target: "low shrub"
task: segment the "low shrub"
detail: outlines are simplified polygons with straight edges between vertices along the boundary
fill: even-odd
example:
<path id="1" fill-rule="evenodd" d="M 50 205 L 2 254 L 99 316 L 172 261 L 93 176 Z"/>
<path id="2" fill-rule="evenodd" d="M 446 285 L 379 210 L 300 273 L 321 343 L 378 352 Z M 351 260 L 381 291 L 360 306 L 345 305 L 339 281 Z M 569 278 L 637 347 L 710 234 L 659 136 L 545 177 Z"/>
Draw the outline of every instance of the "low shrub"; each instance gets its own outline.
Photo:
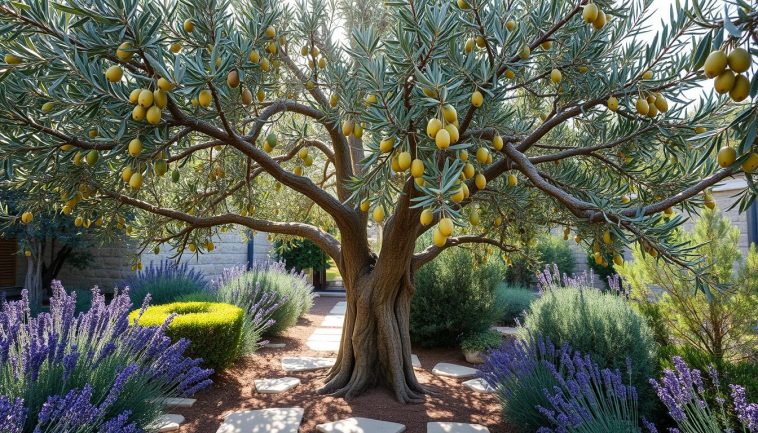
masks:
<path id="1" fill-rule="evenodd" d="M 202 274 L 194 269 L 190 269 L 187 263 L 176 264 L 174 261 L 164 260 L 157 267 L 152 263 L 145 269 L 131 276 L 118 285 L 122 287 L 128 287 L 133 306 L 141 306 L 148 293 L 151 298 L 151 303 L 155 305 L 174 302 L 182 296 L 208 289 L 208 282 Z"/>
<path id="2" fill-rule="evenodd" d="M 233 305 L 223 303 L 203 302 L 178 302 L 169 304 L 152 306 L 145 309 L 132 312 L 129 317 L 130 322 L 146 327 L 158 327 L 163 325 L 169 318 L 173 317 L 165 331 L 167 335 L 175 341 L 182 339 L 190 341 L 186 352 L 194 357 L 202 358 L 204 365 L 218 372 L 230 365 L 241 353 L 242 326 L 244 313 L 242 309 Z"/>
<path id="3" fill-rule="evenodd" d="M 275 262 L 256 266 L 246 271 L 241 268 L 228 269 L 214 284 L 219 300 L 236 305 L 243 309 L 250 321 L 246 328 L 253 326 L 258 334 L 277 335 L 297 323 L 298 319 L 307 313 L 313 305 L 313 287 L 307 280 L 304 274 L 292 271 L 287 271 L 282 263 Z"/>
<path id="4" fill-rule="evenodd" d="M 533 433 L 541 427 L 549 425 L 549 419 L 539 410 L 540 406 L 548 407 L 548 402 L 543 390 L 551 390 L 559 384 L 551 370 L 568 351 L 567 346 L 557 349 L 550 341 L 538 336 L 529 336 L 525 339 L 518 340 L 489 353 L 480 369 L 483 378 L 497 391 L 503 413 L 503 417 L 518 433 Z"/>
<path id="5" fill-rule="evenodd" d="M 583 353 L 589 353 L 601 368 L 623 368 L 627 363 L 627 359 L 631 361 L 631 371 L 632 383 L 645 397 L 650 390 L 646 380 L 655 372 L 655 356 L 656 348 L 651 330 L 643 319 L 634 311 L 626 300 L 618 296 L 591 288 L 578 289 L 569 287 L 546 290 L 539 299 L 532 303 L 525 317 L 524 326 L 528 331 L 539 334 L 558 344 L 568 344 L 573 348 Z M 650 409 L 646 401 L 643 414 Z"/>
<path id="6" fill-rule="evenodd" d="M 461 341 L 461 350 L 469 352 L 485 352 L 498 347 L 502 344 L 503 338 L 501 334 L 493 330 L 487 330 L 482 332 L 468 336 Z"/>
<path id="7" fill-rule="evenodd" d="M 533 301 L 537 298 L 538 294 L 533 291 L 523 287 L 510 285 L 506 283 L 501 283 L 496 286 L 495 295 L 498 308 L 502 313 L 499 321 L 503 324 L 513 326 L 518 322 L 522 320 L 525 312 Z"/>
<path id="8" fill-rule="evenodd" d="M 494 263 L 476 264 L 472 253 L 464 249 L 456 248 L 446 250 L 435 259 L 418 269 L 415 276 L 415 292 L 412 299 L 410 321 L 410 331 L 412 339 L 425 347 L 458 345 L 464 336 L 481 333 L 487 329 L 501 317 L 495 298 L 495 286 L 502 280 L 504 272 L 503 266 Z"/>
<path id="9" fill-rule="evenodd" d="M 75 313 L 76 301 L 74 294 L 68 295 L 58 281 L 53 281 L 49 311 L 33 316 L 30 312 L 28 293 L 24 290 L 21 301 L 3 302 L 0 311 L 0 431 L 17 433 L 52 432 L 98 433 L 102 432 L 123 433 L 145 431 L 161 414 L 165 398 L 190 396 L 210 383 L 209 376 L 213 371 L 199 368 L 200 360 L 188 358 L 186 352 L 188 340 L 174 342 L 164 334 L 164 327 L 146 328 L 128 325 L 131 302 L 127 293 L 117 293 L 109 304 L 98 291 L 93 291 L 90 308 L 80 314 Z"/>
<path id="10" fill-rule="evenodd" d="M 521 433 L 601 433 L 611 432 L 640 433 L 645 429 L 648 433 L 658 433 L 657 423 L 678 426 L 670 432 L 695 433 L 733 431 L 758 432 L 758 404 L 748 402 L 745 386 L 729 384 L 729 396 L 725 393 L 715 369 L 709 369 L 710 384 L 706 382 L 704 373 L 690 367 L 679 357 L 674 357 L 671 362 L 673 368 L 664 370 L 662 379 L 648 379 L 659 399 L 668 411 L 667 417 L 652 422 L 640 416 L 637 388 L 627 382 L 628 375 L 620 369 L 602 368 L 592 358 L 590 354 L 573 351 L 566 343 L 557 350 L 550 340 L 528 333 L 525 339 L 491 352 L 481 369 L 483 378 L 496 389 L 503 408 L 504 416 L 515 430 Z M 630 360 L 625 370 L 632 367 Z"/>

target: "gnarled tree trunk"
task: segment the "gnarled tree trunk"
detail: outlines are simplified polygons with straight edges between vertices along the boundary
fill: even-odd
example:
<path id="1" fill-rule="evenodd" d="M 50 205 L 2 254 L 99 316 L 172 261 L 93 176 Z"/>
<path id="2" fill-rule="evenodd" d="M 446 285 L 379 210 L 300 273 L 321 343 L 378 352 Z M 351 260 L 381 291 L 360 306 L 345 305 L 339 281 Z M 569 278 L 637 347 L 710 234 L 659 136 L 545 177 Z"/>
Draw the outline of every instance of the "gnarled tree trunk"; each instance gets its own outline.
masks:
<path id="1" fill-rule="evenodd" d="M 376 386 L 385 386 L 393 392 L 399 402 L 416 403 L 423 401 L 425 390 L 416 379 L 411 360 L 411 344 L 409 331 L 410 305 L 414 289 L 413 282 L 412 258 L 415 246 L 415 230 L 388 225 L 384 233 L 383 247 L 377 259 L 367 255 L 363 260 L 357 260 L 350 242 L 343 242 L 343 257 L 351 260 L 342 270 L 347 296 L 347 305 L 340 350 L 336 364 L 330 372 L 327 382 L 321 391 L 348 398 L 356 396 L 367 389 Z M 362 246 L 355 249 L 363 250 Z"/>

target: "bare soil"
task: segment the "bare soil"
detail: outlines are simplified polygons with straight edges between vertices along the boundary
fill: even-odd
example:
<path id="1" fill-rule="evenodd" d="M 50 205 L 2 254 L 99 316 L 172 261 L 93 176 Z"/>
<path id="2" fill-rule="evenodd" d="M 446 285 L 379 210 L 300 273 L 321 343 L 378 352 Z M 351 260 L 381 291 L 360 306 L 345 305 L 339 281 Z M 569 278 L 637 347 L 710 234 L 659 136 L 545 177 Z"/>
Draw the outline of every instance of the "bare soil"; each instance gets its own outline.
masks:
<path id="1" fill-rule="evenodd" d="M 399 404 L 387 390 L 375 389 L 351 400 L 318 394 L 317 390 L 323 383 L 327 370 L 311 372 L 286 373 L 281 369 L 280 358 L 287 356 L 335 356 L 335 354 L 311 351 L 306 345 L 306 341 L 332 307 L 343 298 L 321 297 L 316 299 L 314 307 L 297 325 L 287 330 L 282 336 L 270 340 L 275 343 L 287 343 L 284 349 L 261 349 L 255 355 L 243 358 L 232 368 L 214 378 L 214 384 L 195 396 L 198 400 L 192 408 L 170 410 L 184 416 L 186 420 L 180 431 L 184 433 L 215 433 L 225 416 L 232 412 L 277 407 L 303 407 L 305 412 L 300 432 L 316 432 L 316 425 L 354 416 L 371 418 L 404 424 L 408 433 L 426 433 L 426 423 L 430 421 L 449 421 L 481 424 L 488 427 L 491 433 L 507 433 L 511 431 L 501 420 L 500 407 L 494 394 L 475 393 L 460 385 L 460 380 L 431 375 L 431 368 L 440 361 L 468 365 L 459 349 L 426 349 L 416 346 L 413 353 L 418 354 L 424 370 L 415 370 L 419 381 L 433 392 L 423 404 Z M 299 377 L 302 384 L 282 394 L 257 394 L 253 386 L 256 378 L 272 378 L 285 376 Z"/>

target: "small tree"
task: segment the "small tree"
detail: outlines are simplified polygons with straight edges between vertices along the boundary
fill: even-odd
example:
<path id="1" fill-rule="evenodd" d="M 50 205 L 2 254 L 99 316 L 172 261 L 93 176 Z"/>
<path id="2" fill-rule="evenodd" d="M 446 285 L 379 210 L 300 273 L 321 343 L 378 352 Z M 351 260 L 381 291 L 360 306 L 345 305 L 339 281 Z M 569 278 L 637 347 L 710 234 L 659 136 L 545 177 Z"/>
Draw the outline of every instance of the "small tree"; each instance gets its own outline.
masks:
<path id="1" fill-rule="evenodd" d="M 728 133 L 719 127 L 731 108 L 725 99 L 709 98 L 687 109 L 682 91 L 699 85 L 704 76 L 699 66 L 722 41 L 721 32 L 702 30 L 692 12 L 675 8 L 650 45 L 640 42 L 652 1 L 572 1 L 406 0 L 370 1 L 366 12 L 378 20 L 360 19 L 345 1 L 301 0 L 293 4 L 272 0 L 122 0 L 45 2 L 24 0 L 0 4 L 4 59 L 0 89 L 0 156 L 15 185 L 29 190 L 28 209 L 52 208 L 85 216 L 104 213 L 108 225 L 116 225 L 126 206 L 143 210 L 125 229 L 145 244 L 170 242 L 180 251 L 210 250 L 213 231 L 236 224 L 259 231 L 309 238 L 334 260 L 344 280 L 348 305 L 339 357 L 322 391 L 350 397 L 383 383 L 403 402 L 421 401 L 424 391 L 413 372 L 408 322 L 414 271 L 447 248 L 467 243 L 485 243 L 513 255 L 547 224 L 570 225 L 583 241 L 612 252 L 637 239 L 665 260 L 690 266 L 668 235 L 683 219 L 662 222 L 661 212 L 676 205 L 692 211 L 702 191 L 737 172 L 750 152 L 718 169 L 713 155 Z M 368 236 L 369 215 L 381 230 L 381 247 L 373 252 Z M 708 23 L 716 20 L 713 0 L 697 3 Z M 351 26 L 347 44 L 337 43 L 332 35 L 344 22 Z M 431 230 L 435 244 L 416 253 L 416 239 Z M 60 193 L 63 201 L 38 200 L 40 191 Z M 713 135 L 697 138 L 700 128 L 713 129 Z"/>
<path id="2" fill-rule="evenodd" d="M 46 212 L 40 215 L 31 215 L 31 220 L 24 222 L 14 216 L 19 214 L 17 206 L 20 193 L 5 191 L 0 194 L 0 209 L 4 215 L 0 222 L 0 237 L 16 238 L 19 249 L 18 253 L 25 256 L 27 265 L 24 289 L 29 292 L 30 304 L 35 308 L 39 308 L 43 300 L 45 292 L 65 264 L 82 270 L 92 257 L 87 248 L 93 246 L 93 238 L 85 236 L 82 230 L 84 225 L 90 227 L 91 221 L 78 221 L 68 216 L 50 212 Z"/>
<path id="3" fill-rule="evenodd" d="M 739 249 L 739 229 L 733 226 L 721 213 L 705 209 L 691 233 L 682 233 L 681 240 L 693 246 L 694 252 L 702 257 L 703 265 L 708 267 L 717 280 L 717 287 L 705 293 L 693 287 L 691 276 L 684 270 L 661 262 L 646 254 L 637 246 L 632 250 L 634 260 L 616 268 L 618 272 L 631 286 L 633 299 L 643 304 L 643 308 L 650 308 L 650 303 L 656 303 L 660 313 L 657 317 L 663 320 L 672 337 L 678 342 L 691 346 L 707 354 L 720 365 L 724 361 L 736 361 L 756 355 L 755 350 L 758 339 L 755 335 L 758 319 L 755 313 L 758 309 L 758 287 L 754 276 L 758 271 L 758 254 L 752 246 L 748 253 L 747 260 L 743 262 Z M 658 293 L 653 288 L 663 290 Z M 738 271 L 733 270 L 738 264 Z"/>

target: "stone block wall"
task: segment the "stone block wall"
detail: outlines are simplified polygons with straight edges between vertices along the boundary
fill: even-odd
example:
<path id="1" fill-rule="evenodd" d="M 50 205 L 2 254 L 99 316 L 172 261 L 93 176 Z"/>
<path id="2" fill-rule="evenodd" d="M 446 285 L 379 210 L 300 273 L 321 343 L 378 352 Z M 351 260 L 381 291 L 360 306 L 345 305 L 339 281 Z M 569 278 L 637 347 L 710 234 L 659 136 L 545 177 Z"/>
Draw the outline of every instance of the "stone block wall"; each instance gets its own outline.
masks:
<path id="1" fill-rule="evenodd" d="M 64 287 L 70 288 L 87 289 L 97 284 L 103 291 L 109 291 L 119 282 L 132 273 L 131 266 L 133 255 L 137 248 L 133 245 L 106 245 L 92 249 L 93 260 L 87 268 L 80 270 L 64 266 L 59 275 L 59 279 L 63 282 Z M 197 256 L 187 253 L 182 256 L 181 261 L 204 273 L 210 278 L 217 277 L 225 268 L 247 264 L 247 238 L 243 235 L 244 231 L 233 230 L 226 233 L 220 234 L 213 239 L 216 248 L 211 252 L 205 252 Z M 255 236 L 254 245 L 254 261 L 264 261 L 269 260 L 270 245 L 265 234 L 260 233 Z M 159 254 L 147 253 L 142 256 L 143 265 L 147 267 L 152 263 L 157 266 L 163 260 L 174 259 L 175 250 L 163 249 Z M 23 283 L 23 275 L 20 282 Z"/>

